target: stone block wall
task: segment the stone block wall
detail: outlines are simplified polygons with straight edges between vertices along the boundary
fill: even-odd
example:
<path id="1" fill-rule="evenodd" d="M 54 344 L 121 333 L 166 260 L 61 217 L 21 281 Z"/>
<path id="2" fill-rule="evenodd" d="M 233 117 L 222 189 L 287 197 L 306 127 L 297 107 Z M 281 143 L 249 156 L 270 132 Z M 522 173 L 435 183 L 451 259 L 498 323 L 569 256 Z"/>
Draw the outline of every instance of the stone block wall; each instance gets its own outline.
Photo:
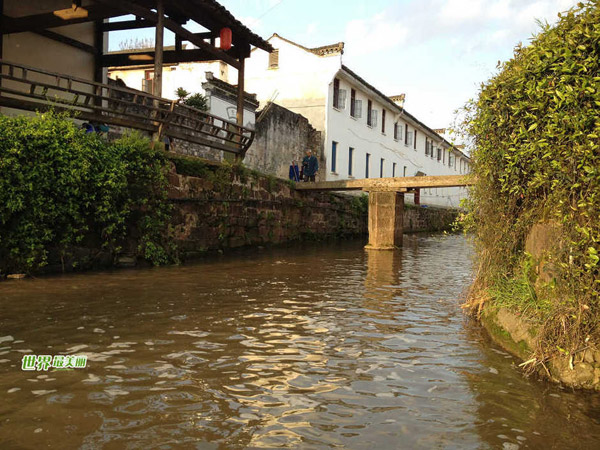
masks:
<path id="1" fill-rule="evenodd" d="M 174 167 L 169 176 L 169 197 L 174 205 L 172 224 L 175 232 L 175 241 L 183 259 L 191 258 L 209 250 L 256 245 L 277 244 L 299 239 L 311 239 L 338 236 L 352 236 L 365 235 L 367 231 L 367 215 L 359 199 L 355 197 L 317 192 L 298 192 L 286 181 L 244 170 L 239 171 L 227 166 L 211 165 L 201 178 L 178 173 Z"/>
<path id="2" fill-rule="evenodd" d="M 274 103 L 268 103 L 260 120 L 256 124 L 256 133 L 254 141 L 245 156 L 244 164 L 262 173 L 267 173 L 287 180 L 289 173 L 289 167 L 293 160 L 297 160 L 299 165 L 307 149 L 311 148 L 319 159 L 320 172 L 324 171 L 324 156 L 321 132 L 317 131 L 304 116 L 300 115 Z"/>
<path id="3" fill-rule="evenodd" d="M 426 207 L 421 207 L 405 204 L 404 211 L 403 224 L 404 232 L 444 231 L 450 229 L 452 225 L 455 221 L 459 213 L 459 209 Z"/>

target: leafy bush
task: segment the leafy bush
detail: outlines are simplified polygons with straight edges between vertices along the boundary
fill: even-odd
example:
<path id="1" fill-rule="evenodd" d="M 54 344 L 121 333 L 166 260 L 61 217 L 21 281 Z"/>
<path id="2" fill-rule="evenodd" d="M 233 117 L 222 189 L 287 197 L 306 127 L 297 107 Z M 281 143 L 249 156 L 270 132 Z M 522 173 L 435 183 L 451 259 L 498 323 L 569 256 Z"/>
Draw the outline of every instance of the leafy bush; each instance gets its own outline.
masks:
<path id="1" fill-rule="evenodd" d="M 473 169 L 476 180 L 468 206 L 467 224 L 476 231 L 476 244 L 479 261 L 478 278 L 474 292 L 502 292 L 502 283 L 519 278 L 518 271 L 526 257 L 524 247 L 526 237 L 534 222 L 552 222 L 560 227 L 562 237 L 549 256 L 554 267 L 556 288 L 544 291 L 551 297 L 553 311 L 545 325 L 544 351 L 550 352 L 557 346 L 575 349 L 599 329 L 600 317 L 600 270 L 598 254 L 600 250 L 600 77 L 600 12 L 597 2 L 586 2 L 562 15 L 554 27 L 544 26 L 528 47 L 516 47 L 513 59 L 501 65 L 499 74 L 483 85 L 478 99 L 467 105 L 467 131 L 474 138 Z"/>
<path id="2" fill-rule="evenodd" d="M 169 207 L 166 198 L 165 162 L 161 152 L 150 147 L 149 141 L 132 134 L 112 143 L 107 143 L 94 133 L 85 133 L 65 116 L 49 113 L 31 117 L 12 117 L 0 116 L 0 272 L 32 271 L 47 264 L 49 252 L 55 249 L 64 257 L 85 239 L 100 241 L 104 247 L 113 252 L 118 251 L 129 225 L 139 222 L 141 253 L 156 263 L 166 262 L 167 252 L 164 231 L 168 221 Z"/>
<path id="3" fill-rule="evenodd" d="M 188 106 L 205 112 L 209 110 L 207 99 L 205 96 L 199 93 L 191 95 L 184 100 L 184 104 Z"/>

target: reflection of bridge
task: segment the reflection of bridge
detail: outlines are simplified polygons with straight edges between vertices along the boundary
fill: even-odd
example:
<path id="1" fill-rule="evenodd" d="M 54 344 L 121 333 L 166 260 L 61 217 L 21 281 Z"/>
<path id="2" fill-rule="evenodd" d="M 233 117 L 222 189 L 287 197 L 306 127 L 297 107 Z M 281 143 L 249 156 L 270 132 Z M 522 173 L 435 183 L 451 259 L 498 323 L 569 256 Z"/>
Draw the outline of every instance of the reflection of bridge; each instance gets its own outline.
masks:
<path id="1" fill-rule="evenodd" d="M 329 181 L 312 183 L 300 183 L 295 186 L 297 190 L 339 191 L 350 190 L 360 190 L 369 192 L 369 242 L 366 248 L 381 250 L 393 249 L 402 246 L 404 197 L 405 193 L 421 188 L 432 188 L 461 187 L 473 184 L 473 179 L 462 175 L 451 175 L 447 176 L 430 176 L 410 177 L 367 179 Z"/>

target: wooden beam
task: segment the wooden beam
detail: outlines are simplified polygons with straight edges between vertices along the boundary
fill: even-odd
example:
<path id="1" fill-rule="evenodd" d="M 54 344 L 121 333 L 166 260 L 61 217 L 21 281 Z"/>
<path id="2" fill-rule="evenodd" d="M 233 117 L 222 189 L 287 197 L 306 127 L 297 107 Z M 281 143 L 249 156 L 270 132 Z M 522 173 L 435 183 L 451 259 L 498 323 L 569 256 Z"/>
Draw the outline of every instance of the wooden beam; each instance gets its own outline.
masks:
<path id="1" fill-rule="evenodd" d="M 164 0 L 157 0 L 156 2 L 157 18 L 155 38 L 154 72 L 153 91 L 153 95 L 157 97 L 162 97 L 163 66 L 164 36 L 164 27 L 165 21 Z"/>
<path id="2" fill-rule="evenodd" d="M 38 30 L 33 33 L 64 44 L 81 50 L 91 54 L 95 54 L 96 52 L 95 47 L 81 42 L 71 38 L 55 32 L 47 30 Z"/>
<path id="3" fill-rule="evenodd" d="M 330 181 L 319 182 L 313 183 L 298 183 L 295 188 L 299 190 L 340 191 L 347 190 L 384 191 L 394 191 L 403 192 L 404 189 L 415 188 L 430 188 L 457 187 L 468 186 L 474 184 L 474 179 L 470 177 L 462 175 L 446 175 L 442 176 L 401 177 L 392 178 L 364 179 Z"/>
<path id="4" fill-rule="evenodd" d="M 154 64 L 155 51 L 151 50 L 142 52 L 115 53 L 105 54 L 102 58 L 102 67 L 121 67 L 145 65 L 150 65 Z M 214 55 L 210 54 L 204 50 L 196 49 L 190 50 L 163 50 L 163 64 L 170 64 L 188 62 L 194 62 L 211 61 L 215 59 Z"/>
<path id="5" fill-rule="evenodd" d="M 224 61 L 233 67 L 238 68 L 239 64 L 235 58 L 220 50 L 206 43 L 203 39 L 199 38 L 193 33 L 187 30 L 177 23 L 169 18 L 165 18 L 164 24 L 166 28 L 188 41 L 211 54 L 215 59 Z M 128 0 L 95 0 L 98 2 L 120 9 L 126 13 L 132 13 L 147 20 L 157 21 L 157 13 L 150 10 Z"/>
<path id="6" fill-rule="evenodd" d="M 102 27 L 104 32 L 115 31 L 128 30 L 132 29 L 151 28 L 155 26 L 155 22 L 147 20 L 134 19 L 136 20 L 131 20 L 115 22 L 103 23 Z"/>
<path id="7" fill-rule="evenodd" d="M 9 34 L 25 32 L 33 32 L 45 29 L 65 26 L 75 24 L 95 21 L 124 15 L 123 9 L 114 6 L 96 5 L 85 6 L 88 11 L 88 17 L 64 20 L 59 17 L 55 16 L 52 12 L 9 19 L 5 18 L 2 25 L 2 34 Z"/>

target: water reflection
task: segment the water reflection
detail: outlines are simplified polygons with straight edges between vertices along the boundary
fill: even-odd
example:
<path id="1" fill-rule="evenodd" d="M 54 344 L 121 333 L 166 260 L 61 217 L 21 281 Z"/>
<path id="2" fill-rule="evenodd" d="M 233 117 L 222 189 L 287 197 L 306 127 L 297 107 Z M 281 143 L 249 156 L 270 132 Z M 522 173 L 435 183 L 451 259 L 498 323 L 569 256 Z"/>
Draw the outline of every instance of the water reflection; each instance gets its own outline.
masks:
<path id="1" fill-rule="evenodd" d="M 207 261 L 194 266 L 69 276 L 0 284 L 0 390 L 5 401 L 0 404 L 0 448 L 45 446 L 95 448 L 159 447 L 240 448 L 483 448 L 539 448 L 543 443 L 565 449 L 576 440 L 578 448 L 594 448 L 600 435 L 596 399 L 521 378 L 512 358 L 486 341 L 478 328 L 467 323 L 456 300 L 470 281 L 469 248 L 462 236 L 406 236 L 403 250 L 394 252 L 364 252 L 361 242 L 302 247 L 301 251 L 275 250 Z M 86 370 L 41 373 L 20 371 L 20 358 L 27 352 L 38 354 L 88 354 L 90 362 Z"/>

